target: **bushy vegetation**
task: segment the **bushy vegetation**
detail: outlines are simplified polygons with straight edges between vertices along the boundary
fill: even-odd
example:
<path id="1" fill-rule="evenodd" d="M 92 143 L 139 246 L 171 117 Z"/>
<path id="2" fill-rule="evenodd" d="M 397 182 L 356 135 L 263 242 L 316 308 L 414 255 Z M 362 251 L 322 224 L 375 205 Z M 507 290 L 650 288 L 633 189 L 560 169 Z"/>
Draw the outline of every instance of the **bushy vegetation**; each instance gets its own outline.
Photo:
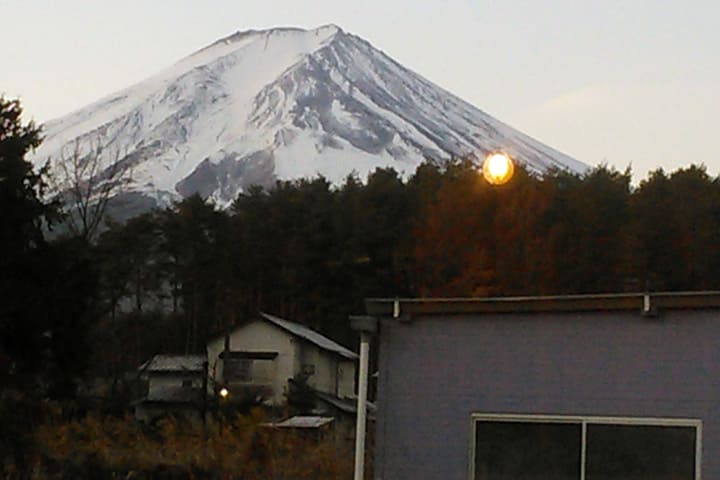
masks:
<path id="1" fill-rule="evenodd" d="M 270 479 L 321 480 L 346 479 L 352 476 L 352 452 L 345 446 L 336 444 L 331 437 L 309 437 L 296 432 L 281 430 L 262 425 L 266 419 L 261 410 L 255 410 L 248 415 L 221 422 L 214 421 L 205 426 L 193 425 L 168 418 L 160 421 L 153 427 L 142 427 L 131 418 L 99 417 L 91 415 L 76 421 L 50 420 L 35 433 L 38 452 L 32 468 L 34 478 L 42 479 L 59 478 L 122 478 L 223 479 L 266 480 Z M 12 477 L 12 466 L 6 466 L 6 474 Z"/>

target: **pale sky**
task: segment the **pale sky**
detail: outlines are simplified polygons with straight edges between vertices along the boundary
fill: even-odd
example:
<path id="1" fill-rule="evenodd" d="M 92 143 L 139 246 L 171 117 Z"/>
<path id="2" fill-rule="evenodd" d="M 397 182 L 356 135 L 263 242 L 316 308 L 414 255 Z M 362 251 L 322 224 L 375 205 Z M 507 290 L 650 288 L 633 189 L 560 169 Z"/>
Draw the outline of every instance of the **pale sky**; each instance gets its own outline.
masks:
<path id="1" fill-rule="evenodd" d="M 338 0 L 123 0 L 0 0 L 0 93 L 23 100 L 27 117 L 41 122 L 64 115 L 99 98 L 144 79 L 185 56 L 235 31 L 283 26 L 315 27 L 331 22 L 367 40 L 400 63 L 501 120 L 547 144 L 592 166 L 603 162 L 622 170 L 631 164 L 636 182 L 660 166 L 669 172 L 693 163 L 704 163 L 713 177 L 720 173 L 720 42 L 720 3 L 716 0 L 442 0 L 372 0 L 352 2 Z"/>

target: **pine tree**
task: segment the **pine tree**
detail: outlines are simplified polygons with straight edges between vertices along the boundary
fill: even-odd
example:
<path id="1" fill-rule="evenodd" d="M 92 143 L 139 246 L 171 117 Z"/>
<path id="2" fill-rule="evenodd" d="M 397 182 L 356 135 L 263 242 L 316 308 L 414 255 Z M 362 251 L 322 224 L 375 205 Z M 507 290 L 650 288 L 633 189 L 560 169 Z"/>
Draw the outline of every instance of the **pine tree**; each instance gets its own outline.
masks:
<path id="1" fill-rule="evenodd" d="M 35 280 L 42 275 L 42 257 L 46 254 L 47 246 L 43 234 L 43 224 L 47 224 L 59 214 L 56 205 L 42 200 L 46 185 L 44 179 L 45 170 L 34 171 L 32 164 L 25 160 L 26 155 L 41 143 L 40 129 L 32 122 L 22 124 L 22 108 L 18 100 L 7 100 L 0 96 L 0 210 L 2 217 L 0 224 L 0 289 L 2 296 L 0 303 L 0 355 L 2 359 L 1 376 L 12 376 L 14 380 L 22 380 L 24 372 L 34 372 L 39 368 L 43 339 L 42 335 L 44 326 L 33 312 L 42 293 L 37 291 Z"/>
<path id="2" fill-rule="evenodd" d="M 96 285 L 96 279 L 85 243 L 71 237 L 49 244 L 43 234 L 59 216 L 58 203 L 46 199 L 45 169 L 35 170 L 24 156 L 41 143 L 40 130 L 31 122 L 24 125 L 21 120 L 22 108 L 17 100 L 8 101 L 0 97 L 0 210 L 2 217 L 0 229 L 0 290 L 2 297 L 0 304 L 0 373 L 10 385 L 21 390 L 43 393 L 53 396 L 65 396 L 74 394 L 74 380 L 85 370 L 88 348 L 85 337 Z"/>
<path id="3" fill-rule="evenodd" d="M 69 239 L 52 245 L 47 242 L 43 232 L 60 215 L 56 203 L 45 199 L 45 168 L 37 172 L 24 156 L 41 143 L 40 129 L 31 122 L 23 125 L 20 101 L 0 98 L 0 235 L 0 384 L 2 388 L 0 401 L 0 458 L 5 459 L 12 453 L 14 463 L 21 475 L 27 474 L 30 445 L 27 433 L 34 431 L 38 418 L 33 412 L 41 398 L 73 396 L 75 388 L 74 380 L 85 370 L 88 349 L 85 324 L 95 283 L 87 258 L 79 255 L 74 241 Z"/>

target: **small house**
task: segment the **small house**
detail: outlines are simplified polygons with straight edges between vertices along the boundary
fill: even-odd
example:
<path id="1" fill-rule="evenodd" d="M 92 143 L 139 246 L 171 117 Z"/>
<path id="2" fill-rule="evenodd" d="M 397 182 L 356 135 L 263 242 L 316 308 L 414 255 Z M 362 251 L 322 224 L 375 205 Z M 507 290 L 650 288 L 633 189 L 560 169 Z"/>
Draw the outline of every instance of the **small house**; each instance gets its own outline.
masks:
<path id="1" fill-rule="evenodd" d="M 213 384 L 227 389 L 231 398 L 260 401 L 272 405 L 281 405 L 287 403 L 292 381 L 306 389 L 324 393 L 338 399 L 346 399 L 354 397 L 357 354 L 306 326 L 262 312 L 256 319 L 235 328 L 226 335 L 220 336 L 210 341 L 207 346 L 210 378 Z"/>
<path id="2" fill-rule="evenodd" d="M 149 421 L 159 416 L 167 414 L 175 414 L 192 420 L 201 419 L 206 399 L 204 387 L 206 360 L 205 355 L 156 355 L 141 365 L 138 369 L 141 379 L 147 382 L 147 395 L 135 404 L 135 414 L 137 419 L 141 421 Z"/>
<path id="3" fill-rule="evenodd" d="M 379 320 L 379 374 L 374 479 L 495 480 L 517 478 L 578 480 L 583 479 L 689 480 L 720 478 L 720 355 L 720 292 L 702 292 L 473 299 L 375 299 L 366 301 L 367 313 Z"/>

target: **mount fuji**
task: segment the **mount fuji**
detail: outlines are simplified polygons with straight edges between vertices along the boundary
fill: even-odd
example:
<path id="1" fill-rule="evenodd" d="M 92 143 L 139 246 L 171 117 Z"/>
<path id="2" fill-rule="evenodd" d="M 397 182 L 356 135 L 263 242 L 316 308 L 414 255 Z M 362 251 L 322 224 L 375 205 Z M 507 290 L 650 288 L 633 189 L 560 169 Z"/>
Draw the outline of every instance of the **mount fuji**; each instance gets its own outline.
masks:
<path id="1" fill-rule="evenodd" d="M 45 140 L 32 159 L 37 164 L 67 161 L 68 155 L 101 152 L 103 169 L 118 161 L 133 174 L 127 191 L 160 206 L 196 192 L 224 206 L 253 184 L 270 186 L 276 181 L 321 175 L 338 184 L 353 171 L 363 176 L 377 167 L 391 166 L 408 176 L 423 160 L 472 155 L 480 157 L 493 150 L 503 150 L 531 171 L 541 173 L 553 168 L 582 173 L 589 167 L 511 128 L 403 66 L 362 39 L 331 24 L 310 30 L 287 28 L 237 32 L 198 51 L 148 79 L 44 125 Z"/>

